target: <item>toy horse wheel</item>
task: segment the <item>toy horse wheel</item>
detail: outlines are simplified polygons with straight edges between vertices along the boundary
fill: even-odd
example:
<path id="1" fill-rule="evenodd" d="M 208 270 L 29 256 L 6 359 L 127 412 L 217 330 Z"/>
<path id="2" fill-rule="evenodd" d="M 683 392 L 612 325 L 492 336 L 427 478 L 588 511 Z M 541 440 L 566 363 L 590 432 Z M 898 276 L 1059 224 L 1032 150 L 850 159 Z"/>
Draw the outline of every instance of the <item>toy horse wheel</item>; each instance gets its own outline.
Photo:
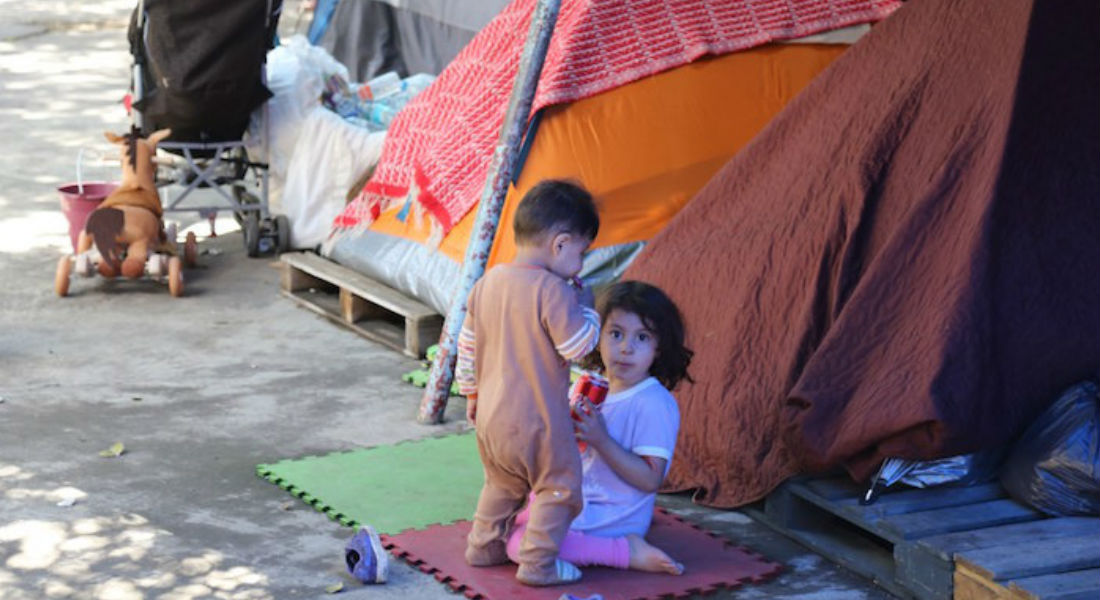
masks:
<path id="1" fill-rule="evenodd" d="M 184 266 L 190 268 L 196 266 L 198 253 L 196 236 L 195 236 L 194 232 L 187 232 L 186 239 L 184 245 L 183 260 Z"/>
<path id="2" fill-rule="evenodd" d="M 69 280 L 72 268 L 71 256 L 67 255 L 60 258 L 57 264 L 55 276 L 55 291 L 59 297 L 63 297 L 67 296 L 70 280 Z"/>
<path id="3" fill-rule="evenodd" d="M 179 257 L 170 257 L 168 264 L 168 281 L 170 294 L 174 297 L 178 297 L 182 296 L 184 291 L 182 269 L 182 262 Z"/>
<path id="4" fill-rule="evenodd" d="M 91 258 L 88 252 L 84 252 L 75 256 L 74 263 L 74 270 L 76 274 L 82 277 L 93 277 L 94 266 Z"/>

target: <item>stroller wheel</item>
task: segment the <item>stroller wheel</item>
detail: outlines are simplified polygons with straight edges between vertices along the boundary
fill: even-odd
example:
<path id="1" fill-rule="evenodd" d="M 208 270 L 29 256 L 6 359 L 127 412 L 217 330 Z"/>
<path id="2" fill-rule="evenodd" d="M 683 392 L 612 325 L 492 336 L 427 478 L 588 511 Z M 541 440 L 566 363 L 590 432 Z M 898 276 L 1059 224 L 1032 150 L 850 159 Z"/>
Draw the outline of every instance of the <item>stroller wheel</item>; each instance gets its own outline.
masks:
<path id="1" fill-rule="evenodd" d="M 183 256 L 183 260 L 184 266 L 191 268 L 196 266 L 198 253 L 196 236 L 195 236 L 194 232 L 188 232 L 184 243 Z"/>
<path id="2" fill-rule="evenodd" d="M 288 218 L 284 215 L 277 215 L 274 219 L 274 225 L 277 242 L 277 253 L 282 253 L 289 250 L 289 231 L 290 227 Z"/>
<path id="3" fill-rule="evenodd" d="M 57 264 L 55 276 L 55 291 L 59 297 L 63 297 L 67 296 L 69 285 L 69 278 L 71 273 L 72 265 L 71 257 L 67 255 L 60 258 Z"/>
<path id="4" fill-rule="evenodd" d="M 183 284 L 182 265 L 179 257 L 171 257 L 168 262 L 168 281 L 170 294 L 174 297 L 179 297 L 183 295 L 184 288 Z"/>
<path id="5" fill-rule="evenodd" d="M 260 238 L 260 221 L 258 211 L 249 211 L 244 215 L 243 232 L 246 252 L 249 257 L 257 257 L 259 254 Z"/>

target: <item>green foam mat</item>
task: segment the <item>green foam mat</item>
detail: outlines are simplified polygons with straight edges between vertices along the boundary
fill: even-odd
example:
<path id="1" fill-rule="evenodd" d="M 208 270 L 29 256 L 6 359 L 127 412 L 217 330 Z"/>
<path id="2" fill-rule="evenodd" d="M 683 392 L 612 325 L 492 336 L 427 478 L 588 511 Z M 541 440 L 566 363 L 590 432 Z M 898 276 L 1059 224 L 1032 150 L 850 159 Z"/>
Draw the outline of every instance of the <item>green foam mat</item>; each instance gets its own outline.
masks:
<path id="1" fill-rule="evenodd" d="M 422 362 L 420 367 L 409 372 L 402 374 L 401 379 L 405 382 L 417 387 L 426 388 L 430 375 L 431 364 L 439 350 L 439 345 L 435 344 L 427 348 L 426 353 L 426 361 Z M 457 383 L 453 381 L 449 391 L 450 396 L 460 396 Z"/>
<path id="2" fill-rule="evenodd" d="M 460 434 L 292 460 L 257 465 L 257 473 L 345 526 L 371 525 L 381 533 L 394 534 L 410 528 L 422 528 L 436 523 L 444 524 L 472 517 L 483 480 L 483 471 L 473 434 Z"/>
<path id="3" fill-rule="evenodd" d="M 401 376 L 403 381 L 419 388 L 426 388 L 430 375 L 430 367 L 426 366 L 405 373 Z M 451 396 L 460 396 L 457 383 L 452 381 L 449 394 Z"/>

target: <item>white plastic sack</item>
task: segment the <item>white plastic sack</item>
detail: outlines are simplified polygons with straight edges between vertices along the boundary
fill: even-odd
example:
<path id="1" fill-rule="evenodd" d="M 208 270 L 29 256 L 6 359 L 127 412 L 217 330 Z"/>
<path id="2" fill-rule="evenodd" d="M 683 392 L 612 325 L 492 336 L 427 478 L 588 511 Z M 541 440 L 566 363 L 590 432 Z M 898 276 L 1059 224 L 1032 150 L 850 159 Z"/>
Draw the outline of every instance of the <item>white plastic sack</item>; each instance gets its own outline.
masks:
<path id="1" fill-rule="evenodd" d="M 280 206 L 280 191 L 286 179 L 288 167 L 304 120 L 311 110 L 319 105 L 325 79 L 335 73 L 347 77 L 347 69 L 323 49 L 309 44 L 305 37 L 299 34 L 282 41 L 281 45 L 271 50 L 267 57 L 267 86 L 274 95 L 266 104 L 269 117 L 268 131 L 270 151 L 268 158 L 271 189 L 269 199 L 273 209 Z M 262 149 L 261 108 L 253 113 L 249 133 L 249 151 L 254 154 L 253 160 L 264 160 L 259 153 Z"/>
<path id="2" fill-rule="evenodd" d="M 300 130 L 306 135 L 300 135 L 289 164 L 283 198 L 283 210 L 290 222 L 290 241 L 292 248 L 314 248 L 328 236 L 333 221 L 344 209 L 348 190 L 366 170 L 377 163 L 381 155 L 385 132 L 372 132 L 346 122 L 336 114 L 318 104 L 307 116 Z"/>

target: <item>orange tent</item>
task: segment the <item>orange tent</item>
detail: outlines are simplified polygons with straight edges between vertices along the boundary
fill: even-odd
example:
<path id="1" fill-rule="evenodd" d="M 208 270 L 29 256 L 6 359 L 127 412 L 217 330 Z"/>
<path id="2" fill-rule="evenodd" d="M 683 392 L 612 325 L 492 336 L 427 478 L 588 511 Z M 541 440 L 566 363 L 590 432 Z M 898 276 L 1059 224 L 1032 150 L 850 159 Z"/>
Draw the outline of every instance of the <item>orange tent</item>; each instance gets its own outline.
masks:
<path id="1" fill-rule="evenodd" d="M 542 111 L 528 135 L 529 151 L 506 201 L 488 266 L 511 259 L 515 251 L 511 225 L 516 205 L 524 193 L 537 182 L 547 178 L 569 178 L 581 182 L 597 199 L 601 220 L 600 232 L 592 248 L 623 248 L 627 254 L 618 254 L 616 276 L 640 245 L 657 233 L 734 154 L 747 144 L 805 86 L 849 46 L 845 44 L 815 44 L 790 43 L 769 45 L 696 61 L 572 103 L 556 105 Z M 330 253 L 333 258 L 418 297 L 445 313 L 450 301 L 449 290 L 458 273 L 477 212 L 472 210 L 440 241 L 437 254 L 428 259 L 430 228 L 427 219 L 420 219 L 399 207 L 384 212 L 363 234 L 375 247 L 380 240 L 411 242 L 422 247 L 413 263 L 390 271 L 400 280 L 392 282 L 372 260 L 392 260 L 397 253 L 367 249 L 355 239 L 344 240 Z M 434 274 L 419 282 L 410 282 L 419 263 L 432 262 Z M 454 265 L 453 277 L 442 276 L 440 255 Z M 425 287 L 444 287 L 430 294 Z"/>

